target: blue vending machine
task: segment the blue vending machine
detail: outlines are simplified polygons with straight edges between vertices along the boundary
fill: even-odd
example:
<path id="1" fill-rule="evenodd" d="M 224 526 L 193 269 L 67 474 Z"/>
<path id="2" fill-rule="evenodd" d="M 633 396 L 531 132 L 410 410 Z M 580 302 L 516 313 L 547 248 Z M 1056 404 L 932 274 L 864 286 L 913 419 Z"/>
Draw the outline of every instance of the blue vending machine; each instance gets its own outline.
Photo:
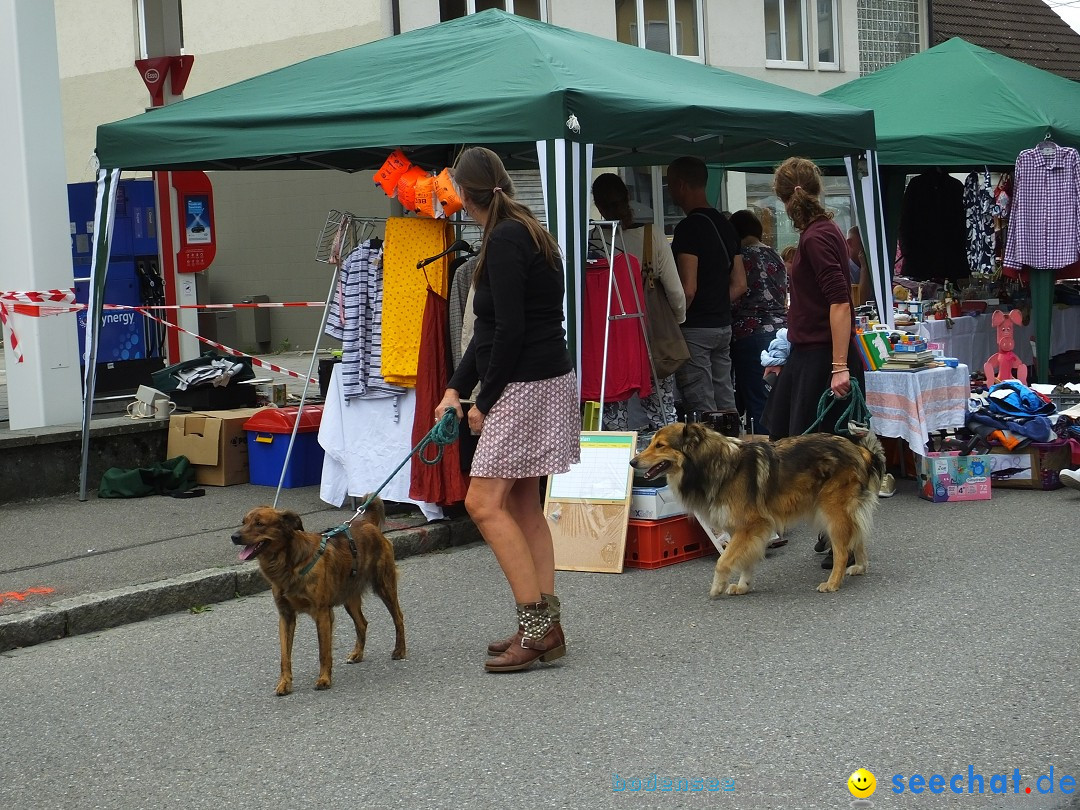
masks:
<path id="1" fill-rule="evenodd" d="M 119 183 L 116 196 L 113 237 L 104 296 L 104 304 L 138 306 L 164 304 L 163 286 L 158 263 L 157 222 L 153 180 L 124 180 Z M 135 390 L 139 384 L 148 384 L 152 372 L 164 367 L 164 327 L 136 312 L 105 309 L 103 313 L 97 355 L 96 392 L 117 393 Z M 68 185 L 69 211 L 76 298 L 79 303 L 86 304 L 89 297 L 89 275 L 91 270 L 96 192 L 96 183 L 80 183 Z M 78 316 L 79 360 L 85 352 L 86 314 L 84 309 Z"/>

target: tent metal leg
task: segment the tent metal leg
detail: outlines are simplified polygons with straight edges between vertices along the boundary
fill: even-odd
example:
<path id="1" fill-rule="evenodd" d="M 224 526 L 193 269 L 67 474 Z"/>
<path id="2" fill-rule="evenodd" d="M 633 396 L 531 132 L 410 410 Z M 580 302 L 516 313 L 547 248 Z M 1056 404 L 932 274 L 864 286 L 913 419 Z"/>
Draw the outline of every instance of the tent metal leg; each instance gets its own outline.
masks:
<path id="1" fill-rule="evenodd" d="M 339 274 L 339 268 L 336 264 L 332 264 L 333 271 L 319 328 L 313 345 L 311 361 L 308 373 L 305 379 L 297 415 L 290 437 L 272 507 L 277 508 L 289 464 L 300 422 L 300 416 L 307 397 L 308 391 L 317 366 L 319 346 L 327 324 L 330 309 Z"/>
<path id="2" fill-rule="evenodd" d="M 1049 383 L 1050 342 L 1051 338 L 1053 294 L 1055 281 L 1054 270 L 1031 270 L 1030 283 L 1032 302 L 1032 315 L 1035 325 L 1036 349 L 1036 378 L 1039 383 Z"/>

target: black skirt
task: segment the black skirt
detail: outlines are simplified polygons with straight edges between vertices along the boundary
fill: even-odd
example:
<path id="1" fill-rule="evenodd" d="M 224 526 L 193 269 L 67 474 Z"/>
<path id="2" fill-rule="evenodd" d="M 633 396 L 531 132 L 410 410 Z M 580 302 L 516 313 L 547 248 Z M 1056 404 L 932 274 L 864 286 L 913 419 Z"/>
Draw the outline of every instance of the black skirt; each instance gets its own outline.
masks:
<path id="1" fill-rule="evenodd" d="M 831 346 L 803 346 L 792 344 L 788 358 L 768 398 L 763 414 L 763 419 L 769 431 L 770 440 L 803 435 L 818 418 L 817 408 L 822 394 L 830 388 L 832 355 Z M 848 349 L 848 367 L 851 379 L 857 381 L 865 394 L 865 376 L 860 354 L 853 340 Z M 848 399 L 832 402 L 828 411 L 814 431 L 833 433 L 835 424 L 847 406 Z"/>

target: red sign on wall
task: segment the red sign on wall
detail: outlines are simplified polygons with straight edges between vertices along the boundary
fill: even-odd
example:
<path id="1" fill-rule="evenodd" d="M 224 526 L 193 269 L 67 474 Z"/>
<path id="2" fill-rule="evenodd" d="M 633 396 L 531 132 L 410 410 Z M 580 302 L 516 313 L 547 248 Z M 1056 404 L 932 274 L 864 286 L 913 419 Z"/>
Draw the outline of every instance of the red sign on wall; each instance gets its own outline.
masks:
<path id="1" fill-rule="evenodd" d="M 216 253 L 216 237 L 213 210 L 212 186 L 206 174 L 200 171 L 177 171 L 172 173 L 172 186 L 176 189 L 179 208 L 180 232 L 180 248 L 177 252 L 177 272 L 182 273 L 202 272 L 212 264 Z"/>
<path id="2" fill-rule="evenodd" d="M 137 59 L 135 64 L 152 98 L 152 107 L 163 106 L 164 84 L 174 57 L 154 57 L 146 59 Z"/>

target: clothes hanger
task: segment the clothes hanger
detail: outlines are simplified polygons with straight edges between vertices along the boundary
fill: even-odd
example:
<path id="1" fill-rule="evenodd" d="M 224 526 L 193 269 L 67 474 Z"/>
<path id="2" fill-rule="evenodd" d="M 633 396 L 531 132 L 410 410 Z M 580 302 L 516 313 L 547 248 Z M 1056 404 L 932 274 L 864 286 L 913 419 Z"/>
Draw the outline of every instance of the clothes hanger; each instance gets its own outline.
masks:
<path id="1" fill-rule="evenodd" d="M 1054 154 L 1058 147 L 1051 137 L 1051 133 L 1048 131 L 1045 135 L 1043 140 L 1038 147 L 1043 157 L 1048 157 Z"/>

